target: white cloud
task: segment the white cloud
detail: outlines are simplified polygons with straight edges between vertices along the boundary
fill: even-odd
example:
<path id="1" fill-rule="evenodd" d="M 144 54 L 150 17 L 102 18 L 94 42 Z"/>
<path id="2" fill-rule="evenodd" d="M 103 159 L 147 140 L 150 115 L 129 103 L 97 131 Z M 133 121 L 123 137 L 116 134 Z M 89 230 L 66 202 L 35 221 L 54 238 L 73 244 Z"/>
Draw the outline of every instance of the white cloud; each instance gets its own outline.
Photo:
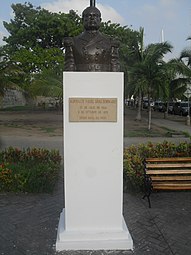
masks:
<path id="1" fill-rule="evenodd" d="M 178 0 L 160 0 L 160 4 L 164 7 L 174 7 L 179 3 L 181 2 Z M 182 0 L 181 3 L 182 5 Z"/>
<path id="2" fill-rule="evenodd" d="M 156 20 L 160 21 L 162 20 L 165 22 L 169 22 L 178 21 L 176 20 L 180 12 L 182 3 L 178 0 L 159 0 L 158 3 L 156 2 L 151 5 L 144 5 L 143 10 L 144 15 L 151 20 Z"/>
<path id="3" fill-rule="evenodd" d="M 85 0 L 80 0 L 82 1 L 76 0 L 64 0 L 66 1 L 60 0 L 57 0 L 53 1 L 42 4 L 42 7 L 52 12 L 63 12 L 68 13 L 72 8 L 75 11 L 77 11 L 79 15 L 80 15 L 82 11 L 87 5 L 87 1 Z"/>
<path id="4" fill-rule="evenodd" d="M 116 10 L 109 6 L 104 6 L 100 4 L 98 4 L 98 8 L 101 12 L 102 13 L 102 17 L 103 21 L 107 21 L 110 20 L 114 23 L 117 23 L 124 24 L 125 21 L 123 17 L 118 13 L 117 12 Z"/>
<path id="5" fill-rule="evenodd" d="M 89 0 L 63 0 L 55 0 L 55 1 L 42 4 L 42 7 L 52 12 L 62 12 L 67 13 L 72 9 L 78 13 L 78 15 L 81 15 L 82 11 L 87 7 L 89 6 Z M 124 20 L 122 16 L 114 9 L 112 7 L 100 4 L 97 4 L 97 8 L 101 11 L 102 15 L 102 20 L 105 21 L 111 20 L 114 23 L 124 23 Z"/>

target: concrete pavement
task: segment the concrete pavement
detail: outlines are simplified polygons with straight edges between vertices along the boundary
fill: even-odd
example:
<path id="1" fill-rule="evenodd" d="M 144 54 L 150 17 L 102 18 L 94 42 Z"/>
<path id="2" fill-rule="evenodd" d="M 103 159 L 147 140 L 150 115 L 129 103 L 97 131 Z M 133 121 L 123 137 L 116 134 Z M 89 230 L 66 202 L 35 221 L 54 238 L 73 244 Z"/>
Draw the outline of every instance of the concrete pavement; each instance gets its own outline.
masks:
<path id="1" fill-rule="evenodd" d="M 12 136 L 2 135 L 0 138 L 0 149 L 4 149 L 10 146 L 22 148 L 33 147 L 40 147 L 50 149 L 57 149 L 59 150 L 61 155 L 63 155 L 63 138 L 62 136 L 44 137 L 38 137 L 32 136 L 34 137 L 26 136 Z"/>

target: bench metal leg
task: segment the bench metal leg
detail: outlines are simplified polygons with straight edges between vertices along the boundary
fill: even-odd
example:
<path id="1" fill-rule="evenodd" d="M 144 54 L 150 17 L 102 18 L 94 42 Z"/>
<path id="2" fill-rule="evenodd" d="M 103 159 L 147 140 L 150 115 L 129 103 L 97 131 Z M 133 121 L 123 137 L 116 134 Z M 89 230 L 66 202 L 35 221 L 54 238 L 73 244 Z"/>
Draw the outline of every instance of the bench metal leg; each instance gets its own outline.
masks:
<path id="1" fill-rule="evenodd" d="M 145 166 L 144 171 L 144 181 L 145 191 L 145 195 L 143 196 L 143 200 L 146 196 L 148 201 L 149 207 L 150 209 L 151 207 L 151 205 L 150 196 L 152 192 L 152 181 L 149 175 L 146 174 L 146 164 L 144 163 Z"/>
<path id="2" fill-rule="evenodd" d="M 145 194 L 142 199 L 145 199 L 146 196 L 148 201 L 149 207 L 150 209 L 151 207 L 150 195 L 151 193 L 148 194 Z"/>

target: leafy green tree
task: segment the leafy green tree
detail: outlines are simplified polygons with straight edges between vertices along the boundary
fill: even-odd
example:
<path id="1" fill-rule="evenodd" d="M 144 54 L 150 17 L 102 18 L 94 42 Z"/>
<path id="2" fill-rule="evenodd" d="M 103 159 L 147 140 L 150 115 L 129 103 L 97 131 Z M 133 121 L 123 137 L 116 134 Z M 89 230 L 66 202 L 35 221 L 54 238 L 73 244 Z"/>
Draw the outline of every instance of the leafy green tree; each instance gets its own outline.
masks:
<path id="1" fill-rule="evenodd" d="M 4 39 L 7 44 L 6 47 L 6 51 L 12 63 L 14 63 L 24 71 L 26 75 L 20 83 L 26 89 L 31 92 L 32 84 L 34 85 L 34 76 L 36 84 L 42 84 L 42 78 L 45 72 L 47 75 L 55 71 L 57 78 L 61 76 L 64 69 L 64 50 L 63 41 L 65 37 L 75 36 L 81 33 L 83 29 L 81 18 L 72 10 L 67 14 L 63 13 L 53 13 L 40 7 L 35 7 L 30 3 L 26 3 L 24 4 L 12 4 L 12 8 L 14 13 L 14 18 L 9 22 L 4 22 L 5 27 L 9 33 L 9 36 Z M 129 53 L 136 44 L 139 33 L 126 26 L 122 27 L 118 24 L 112 24 L 110 21 L 105 23 L 102 23 L 101 30 L 105 33 L 118 38 L 121 44 L 120 51 L 120 57 L 123 71 L 127 74 L 127 61 Z M 40 92 L 36 85 L 34 90 Z M 39 82 L 36 81 L 39 77 Z"/>
<path id="2" fill-rule="evenodd" d="M 73 10 L 69 14 L 61 13 L 52 13 L 40 7 L 35 8 L 31 3 L 25 4 L 12 4 L 12 8 L 15 16 L 9 23 L 4 21 L 4 25 L 10 35 L 5 39 L 9 46 L 13 50 L 19 50 L 22 48 L 28 49 L 32 49 L 36 47 L 40 47 L 44 49 L 55 48 L 63 49 L 63 41 L 64 37 L 77 35 L 82 29 L 81 19 Z"/>
<path id="3" fill-rule="evenodd" d="M 2 47 L 0 47 L 0 96 L 3 96 L 6 90 L 9 89 L 20 89 L 19 84 L 18 86 L 20 78 L 24 75 L 24 73 L 21 68 L 18 67 L 14 62 L 10 61 L 8 56 L 4 50 L 4 48 Z"/>
<path id="4" fill-rule="evenodd" d="M 29 3 L 24 5 L 20 4 L 12 4 L 13 11 L 15 15 L 13 21 L 12 19 L 10 23 L 4 22 L 4 25 L 10 35 L 4 39 L 8 46 L 8 50 L 11 60 L 18 64 L 26 73 L 40 72 L 44 68 L 51 69 L 58 68 L 58 65 L 63 70 L 64 57 L 63 56 L 63 41 L 64 37 L 69 36 L 75 35 L 81 31 L 82 27 L 80 19 L 72 10 L 69 14 L 60 13 L 60 14 L 50 12 L 40 7 L 34 8 L 32 4 Z"/>
<path id="5" fill-rule="evenodd" d="M 74 36 L 82 31 L 82 26 L 80 17 L 72 10 L 69 14 L 61 13 L 52 13 L 40 7 L 35 8 L 32 4 L 28 3 L 23 4 L 13 4 L 12 7 L 15 17 L 9 22 L 4 22 L 5 27 L 9 33 L 9 36 L 4 39 L 7 44 L 3 48 L 9 62 L 26 74 L 18 80 L 18 85 L 20 86 L 33 95 L 32 88 L 38 93 L 43 94 L 43 88 L 37 89 L 37 84 L 42 84 L 44 74 L 46 73 L 47 77 L 47 81 L 45 83 L 47 87 L 46 91 L 47 95 L 51 90 L 53 96 L 58 94 L 55 84 L 55 90 L 52 90 L 47 84 L 53 76 L 53 72 L 56 77 L 54 81 L 60 77 L 64 69 L 63 38 L 69 36 Z M 10 74 L 6 79 L 6 87 L 10 82 Z M 34 87 L 34 79 L 36 84 Z M 36 81 L 39 77 L 39 82 Z M 5 85 L 0 87 L 5 87 Z"/>
<path id="6" fill-rule="evenodd" d="M 62 72 L 64 67 L 64 63 L 63 52 L 58 48 L 51 48 L 47 49 L 47 48 L 44 49 L 40 47 L 35 47 L 32 49 L 27 49 L 23 48 L 15 52 L 11 57 L 12 61 L 16 63 L 27 73 L 41 72 L 44 68 L 56 70 Z"/>

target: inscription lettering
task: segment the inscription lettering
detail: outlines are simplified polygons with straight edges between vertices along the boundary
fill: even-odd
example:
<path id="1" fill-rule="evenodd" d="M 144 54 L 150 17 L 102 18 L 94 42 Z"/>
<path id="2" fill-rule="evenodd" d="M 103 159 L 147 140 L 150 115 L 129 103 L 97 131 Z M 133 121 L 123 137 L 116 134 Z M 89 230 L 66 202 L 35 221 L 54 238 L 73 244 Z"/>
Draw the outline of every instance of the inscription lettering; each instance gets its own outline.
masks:
<path id="1" fill-rule="evenodd" d="M 117 98 L 69 98 L 69 121 L 72 122 L 117 122 Z"/>

